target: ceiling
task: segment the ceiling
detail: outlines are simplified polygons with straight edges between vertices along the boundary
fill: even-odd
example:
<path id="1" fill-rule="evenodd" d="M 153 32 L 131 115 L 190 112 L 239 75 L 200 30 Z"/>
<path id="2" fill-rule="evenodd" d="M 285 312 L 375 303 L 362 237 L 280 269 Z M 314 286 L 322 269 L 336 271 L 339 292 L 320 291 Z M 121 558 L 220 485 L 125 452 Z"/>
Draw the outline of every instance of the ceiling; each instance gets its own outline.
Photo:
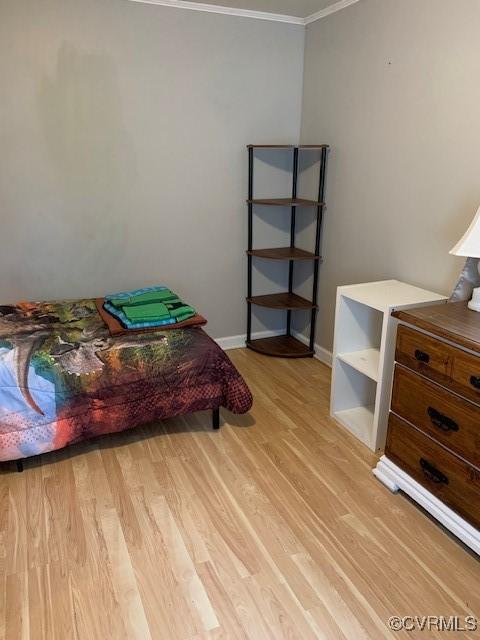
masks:
<path id="1" fill-rule="evenodd" d="M 245 9 L 296 16 L 303 18 L 307 17 L 335 3 L 337 0 L 191 0 L 189 1 L 230 7 L 240 9 Z"/>

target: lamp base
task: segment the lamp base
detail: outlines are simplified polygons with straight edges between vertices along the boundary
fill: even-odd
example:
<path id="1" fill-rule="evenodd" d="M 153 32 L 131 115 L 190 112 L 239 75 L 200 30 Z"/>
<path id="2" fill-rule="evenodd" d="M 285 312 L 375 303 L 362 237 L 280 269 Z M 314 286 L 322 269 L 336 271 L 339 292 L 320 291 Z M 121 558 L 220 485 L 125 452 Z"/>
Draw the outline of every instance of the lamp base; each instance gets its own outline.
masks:
<path id="1" fill-rule="evenodd" d="M 468 308 L 474 311 L 479 312 L 480 312 L 480 287 L 478 287 L 473 290 L 472 298 L 468 303 Z"/>

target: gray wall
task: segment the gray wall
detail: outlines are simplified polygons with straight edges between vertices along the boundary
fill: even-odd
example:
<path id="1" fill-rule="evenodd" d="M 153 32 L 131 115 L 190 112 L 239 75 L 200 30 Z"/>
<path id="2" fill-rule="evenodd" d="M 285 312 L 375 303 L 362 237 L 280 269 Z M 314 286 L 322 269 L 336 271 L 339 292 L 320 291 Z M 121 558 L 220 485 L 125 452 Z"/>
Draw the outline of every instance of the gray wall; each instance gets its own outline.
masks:
<path id="1" fill-rule="evenodd" d="M 329 142 L 332 146 L 327 188 L 328 207 L 323 248 L 325 262 L 321 270 L 320 299 L 321 308 L 317 342 L 327 349 L 332 347 L 335 290 L 337 285 L 390 278 L 395 278 L 443 293 L 449 293 L 461 268 L 462 260 L 448 255 L 449 250 L 466 229 L 480 202 L 480 43 L 478 27 L 480 23 L 480 3 L 476 0 L 360 0 L 357 4 L 307 26 L 302 141 Z"/>
<path id="2" fill-rule="evenodd" d="M 210 318 L 208 330 L 215 338 L 245 332 L 246 143 L 253 141 L 297 141 L 300 129 L 304 32 L 303 27 L 112 0 L 0 0 L 0 240 L 0 301 L 86 296 L 165 281 Z M 480 47 L 476 26 L 480 23 L 480 5 L 477 0 L 361 0 L 355 5 L 307 26 L 302 141 L 331 143 L 320 294 L 321 308 L 316 342 L 331 349 L 335 290 L 338 285 L 393 277 L 448 294 L 462 265 L 447 252 L 463 232 L 480 202 L 479 159 Z M 279 154 L 270 160 L 260 153 L 257 162 L 259 195 L 288 195 L 288 158 Z M 282 211 L 257 210 L 256 244 L 284 244 L 289 232 Z M 279 266 L 257 261 L 255 294 L 283 288 L 286 275 Z M 306 210 L 299 215 L 300 244 L 311 249 L 311 218 Z M 255 329 L 278 325 L 283 316 L 259 310 Z M 316 193 L 310 178 L 315 168 L 311 157 L 302 176 L 302 196 Z M 309 296 L 311 285 L 307 264 L 297 270 L 297 288 Z M 298 317 L 297 329 L 303 329 L 309 317 Z"/>
<path id="3" fill-rule="evenodd" d="M 245 332 L 245 270 L 247 165 L 246 142 L 279 140 L 296 143 L 300 130 L 304 29 L 300 26 L 179 10 L 118 0 L 0 0 L 0 238 L 0 301 L 85 296 L 165 282 L 209 317 L 208 331 L 216 337 Z M 268 170 L 266 190 L 274 189 L 285 172 L 281 162 Z"/>

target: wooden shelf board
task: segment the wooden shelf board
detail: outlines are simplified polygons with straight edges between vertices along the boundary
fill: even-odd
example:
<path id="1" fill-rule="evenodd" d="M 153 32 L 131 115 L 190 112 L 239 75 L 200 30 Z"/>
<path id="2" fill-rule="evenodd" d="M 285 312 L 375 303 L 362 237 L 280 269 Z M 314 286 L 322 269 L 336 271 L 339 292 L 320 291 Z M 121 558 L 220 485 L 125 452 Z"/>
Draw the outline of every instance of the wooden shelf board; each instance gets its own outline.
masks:
<path id="1" fill-rule="evenodd" d="M 338 411 L 334 413 L 334 417 L 363 443 L 370 447 L 373 433 L 374 417 L 374 405 L 367 405 L 365 406 L 360 406 L 349 409 Z"/>
<path id="2" fill-rule="evenodd" d="M 249 144 L 248 143 L 247 148 L 260 149 L 294 149 L 296 145 L 283 144 L 285 145 L 279 144 L 279 145 L 257 144 Z"/>
<path id="3" fill-rule="evenodd" d="M 347 353 L 340 353 L 336 356 L 347 364 L 376 382 L 378 381 L 378 377 L 380 353 L 378 349 L 373 348 L 364 350 Z"/>
<path id="4" fill-rule="evenodd" d="M 329 145 L 325 144 L 311 145 L 276 145 L 254 144 L 249 144 L 246 148 L 271 149 L 296 149 L 294 148 L 303 149 L 316 149 L 329 148 Z"/>
<path id="5" fill-rule="evenodd" d="M 274 248 L 256 249 L 247 251 L 247 254 L 260 258 L 272 260 L 320 260 L 321 257 L 307 251 L 298 248 L 284 247 Z"/>
<path id="6" fill-rule="evenodd" d="M 252 199 L 247 200 L 247 204 L 253 204 L 267 206 L 285 206 L 314 207 L 323 206 L 324 203 L 312 200 L 305 199 L 301 198 L 268 198 L 266 199 Z"/>
<path id="7" fill-rule="evenodd" d="M 267 338 L 252 340 L 246 343 L 247 347 L 262 354 L 277 357 L 293 358 L 312 357 L 315 351 L 310 350 L 308 345 L 306 345 L 291 336 L 285 335 L 281 335 Z"/>
<path id="8" fill-rule="evenodd" d="M 247 302 L 260 306 L 276 309 L 288 309 L 292 310 L 301 309 L 307 309 L 318 308 L 312 302 L 293 293 L 283 292 L 282 293 L 254 296 L 247 298 Z"/>

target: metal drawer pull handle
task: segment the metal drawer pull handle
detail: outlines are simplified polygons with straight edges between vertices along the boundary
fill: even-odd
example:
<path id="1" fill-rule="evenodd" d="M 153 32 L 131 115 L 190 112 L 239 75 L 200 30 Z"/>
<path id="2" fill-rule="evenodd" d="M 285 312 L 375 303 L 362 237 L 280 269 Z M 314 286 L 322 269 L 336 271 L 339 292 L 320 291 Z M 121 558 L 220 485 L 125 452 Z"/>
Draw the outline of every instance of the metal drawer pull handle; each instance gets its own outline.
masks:
<path id="1" fill-rule="evenodd" d="M 428 363 L 430 359 L 430 357 L 427 353 L 423 352 L 422 351 L 417 349 L 415 352 L 415 359 L 421 362 Z"/>
<path id="2" fill-rule="evenodd" d="M 426 478 L 437 484 L 449 484 L 448 478 L 434 466 L 427 461 L 423 458 L 420 458 L 420 464 L 424 474 Z"/>
<path id="3" fill-rule="evenodd" d="M 442 414 L 438 411 L 432 407 L 428 407 L 427 412 L 433 425 L 446 432 L 453 431 L 459 431 L 459 427 L 457 423 L 450 418 Z"/>
<path id="4" fill-rule="evenodd" d="M 470 384 L 477 389 L 480 389 L 480 376 L 471 376 L 470 379 Z"/>

